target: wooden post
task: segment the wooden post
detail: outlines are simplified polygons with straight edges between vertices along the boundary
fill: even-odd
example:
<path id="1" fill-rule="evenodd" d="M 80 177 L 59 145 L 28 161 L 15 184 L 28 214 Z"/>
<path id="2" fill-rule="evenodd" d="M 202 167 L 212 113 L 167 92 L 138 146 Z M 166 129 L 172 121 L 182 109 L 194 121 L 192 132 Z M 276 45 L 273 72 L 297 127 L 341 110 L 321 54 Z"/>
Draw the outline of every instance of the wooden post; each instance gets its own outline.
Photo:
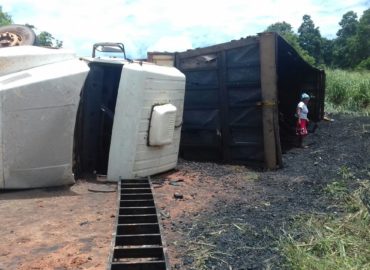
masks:
<path id="1" fill-rule="evenodd" d="M 277 169 L 278 158 L 280 159 L 281 152 L 277 154 L 277 142 L 280 148 L 280 141 L 277 141 L 279 129 L 276 119 L 278 119 L 277 100 L 277 82 L 276 59 L 276 33 L 267 32 L 260 35 L 260 55 L 261 77 L 262 107 L 263 132 L 264 142 L 264 152 L 265 164 L 268 169 Z"/>

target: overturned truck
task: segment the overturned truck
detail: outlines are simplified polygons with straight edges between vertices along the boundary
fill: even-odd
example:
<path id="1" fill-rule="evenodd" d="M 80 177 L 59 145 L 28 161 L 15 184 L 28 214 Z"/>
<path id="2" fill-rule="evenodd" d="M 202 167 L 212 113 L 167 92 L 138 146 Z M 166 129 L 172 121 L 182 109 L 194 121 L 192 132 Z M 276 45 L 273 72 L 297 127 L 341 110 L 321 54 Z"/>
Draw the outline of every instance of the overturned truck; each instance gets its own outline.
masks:
<path id="1" fill-rule="evenodd" d="M 4 33 L 3 39 L 6 46 L 0 49 L 0 189 L 31 188 L 71 184 L 75 181 L 74 176 L 80 177 L 103 174 L 110 180 L 117 181 L 122 178 L 132 178 L 146 176 L 171 169 L 176 166 L 179 148 L 185 84 L 185 76 L 174 67 L 161 67 L 149 63 L 132 61 L 122 58 L 97 57 L 78 59 L 75 54 L 65 50 L 58 50 L 33 46 L 17 46 L 22 39 L 19 31 L 12 36 Z M 124 52 L 124 46 L 104 43 L 95 45 L 94 50 L 109 51 L 116 45 Z M 19 36 L 16 46 L 8 46 L 14 38 Z"/>
<path id="2" fill-rule="evenodd" d="M 175 54 L 174 65 L 186 75 L 186 89 L 184 109 L 184 121 L 182 131 L 180 154 L 186 159 L 205 161 L 214 161 L 228 163 L 260 165 L 272 169 L 282 165 L 282 148 L 287 148 L 295 141 L 295 112 L 297 104 L 303 91 L 308 92 L 312 98 L 309 106 L 310 112 L 309 117 L 314 123 L 322 119 L 324 111 L 325 73 L 305 62 L 299 55 L 282 37 L 275 33 L 263 33 L 259 35 L 213 46 L 182 52 Z"/>

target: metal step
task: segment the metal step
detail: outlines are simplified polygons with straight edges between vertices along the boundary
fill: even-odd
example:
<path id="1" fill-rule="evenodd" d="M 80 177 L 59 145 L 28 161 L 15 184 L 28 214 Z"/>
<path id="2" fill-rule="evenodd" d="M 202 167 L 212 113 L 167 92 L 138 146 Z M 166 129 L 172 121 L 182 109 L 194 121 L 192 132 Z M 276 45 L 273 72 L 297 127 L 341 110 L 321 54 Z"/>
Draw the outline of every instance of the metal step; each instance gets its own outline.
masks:
<path id="1" fill-rule="evenodd" d="M 111 266 L 111 270 L 167 270 L 166 262 L 164 261 L 153 261 L 149 262 L 142 262 L 134 263 L 116 262 L 112 262 Z"/>
<path id="2" fill-rule="evenodd" d="M 128 184 L 124 184 L 120 187 L 123 188 L 150 188 L 150 185 L 147 183 L 130 183 Z"/>
<path id="3" fill-rule="evenodd" d="M 141 194 L 121 194 L 121 199 L 124 200 L 153 200 L 153 195 L 150 193 L 143 193 Z"/>
<path id="4" fill-rule="evenodd" d="M 120 207 L 134 207 L 151 206 L 155 207 L 154 203 L 154 200 L 152 199 L 147 199 L 145 200 L 120 200 Z"/>
<path id="5" fill-rule="evenodd" d="M 113 252 L 114 253 L 113 255 L 116 260 L 130 258 L 150 258 L 151 260 L 155 259 L 162 260 L 164 259 L 163 247 L 135 247 L 134 248 L 130 247 L 126 247 L 120 248 L 122 247 L 116 247 Z"/>
<path id="6" fill-rule="evenodd" d="M 169 270 L 167 263 L 167 255 L 163 246 L 163 242 L 153 195 L 151 185 L 148 179 L 128 179 L 119 181 L 116 223 L 116 233 L 113 238 L 109 262 L 108 269 L 115 270 Z"/>
<path id="7" fill-rule="evenodd" d="M 161 246 L 162 244 L 161 239 L 161 235 L 159 234 L 139 234 L 135 235 L 117 235 L 116 237 L 116 241 L 115 245 L 118 246 L 127 246 L 146 245 L 157 245 Z"/>
<path id="8" fill-rule="evenodd" d="M 118 215 L 134 215 L 151 214 L 156 214 L 156 210 L 154 206 L 150 207 L 121 207 L 120 206 Z"/>
<path id="9" fill-rule="evenodd" d="M 149 188 L 144 188 L 140 187 L 142 188 L 121 188 L 120 191 L 121 189 L 121 194 L 132 194 L 147 193 L 151 193 L 151 189 Z"/>
<path id="10" fill-rule="evenodd" d="M 155 214 L 148 214 L 144 215 L 119 215 L 118 218 L 118 224 L 133 224 L 152 223 L 156 223 L 158 222 L 157 215 Z"/>

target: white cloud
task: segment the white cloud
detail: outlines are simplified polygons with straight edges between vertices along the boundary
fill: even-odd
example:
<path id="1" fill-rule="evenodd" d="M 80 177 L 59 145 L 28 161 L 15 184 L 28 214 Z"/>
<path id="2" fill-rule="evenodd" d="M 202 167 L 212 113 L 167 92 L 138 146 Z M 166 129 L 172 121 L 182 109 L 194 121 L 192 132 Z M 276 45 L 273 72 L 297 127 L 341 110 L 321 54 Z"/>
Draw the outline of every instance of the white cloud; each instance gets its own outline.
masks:
<path id="1" fill-rule="evenodd" d="M 193 48 L 192 43 L 190 38 L 186 36 L 164 36 L 166 37 L 162 37 L 157 41 L 153 44 L 148 47 L 148 51 L 162 51 L 171 52 L 180 51 L 184 51 L 188 49 L 192 49 Z"/>
<path id="2" fill-rule="evenodd" d="M 73 48 L 81 55 L 87 55 L 91 53 L 92 44 L 96 42 L 107 41 L 123 42 L 126 46 L 126 50 L 131 57 L 144 57 L 147 49 L 154 50 L 180 51 L 194 47 L 200 47 L 252 35 L 262 31 L 269 25 L 278 21 L 285 21 L 291 23 L 296 30 L 301 23 L 303 14 L 309 14 L 324 36 L 334 37 L 338 29 L 338 23 L 345 12 L 353 10 L 360 16 L 363 10 L 369 7 L 370 0 L 302 0 L 298 1 L 286 0 L 260 0 L 256 1 L 238 0 L 158 0 L 154 1 L 144 0 L 118 0 L 100 1 L 78 0 L 2 0 L 3 10 L 11 14 L 16 23 L 29 23 L 35 25 L 40 30 L 45 30 L 53 34 L 56 38 L 64 41 L 64 47 Z"/>

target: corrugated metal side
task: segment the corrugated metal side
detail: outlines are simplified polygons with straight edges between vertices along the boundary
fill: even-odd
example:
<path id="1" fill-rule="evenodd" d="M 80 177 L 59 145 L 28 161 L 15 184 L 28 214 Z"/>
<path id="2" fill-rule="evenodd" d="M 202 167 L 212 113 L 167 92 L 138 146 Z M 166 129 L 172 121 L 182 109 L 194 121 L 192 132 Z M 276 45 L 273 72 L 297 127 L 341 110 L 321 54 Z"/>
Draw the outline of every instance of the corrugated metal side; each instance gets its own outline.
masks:
<path id="1" fill-rule="evenodd" d="M 186 76 L 186 87 L 184 111 L 184 120 L 181 141 L 181 153 L 186 159 L 221 161 L 231 163 L 263 163 L 263 147 L 262 124 L 261 96 L 259 47 L 258 36 L 209 47 L 176 54 L 175 66 L 181 70 Z"/>

